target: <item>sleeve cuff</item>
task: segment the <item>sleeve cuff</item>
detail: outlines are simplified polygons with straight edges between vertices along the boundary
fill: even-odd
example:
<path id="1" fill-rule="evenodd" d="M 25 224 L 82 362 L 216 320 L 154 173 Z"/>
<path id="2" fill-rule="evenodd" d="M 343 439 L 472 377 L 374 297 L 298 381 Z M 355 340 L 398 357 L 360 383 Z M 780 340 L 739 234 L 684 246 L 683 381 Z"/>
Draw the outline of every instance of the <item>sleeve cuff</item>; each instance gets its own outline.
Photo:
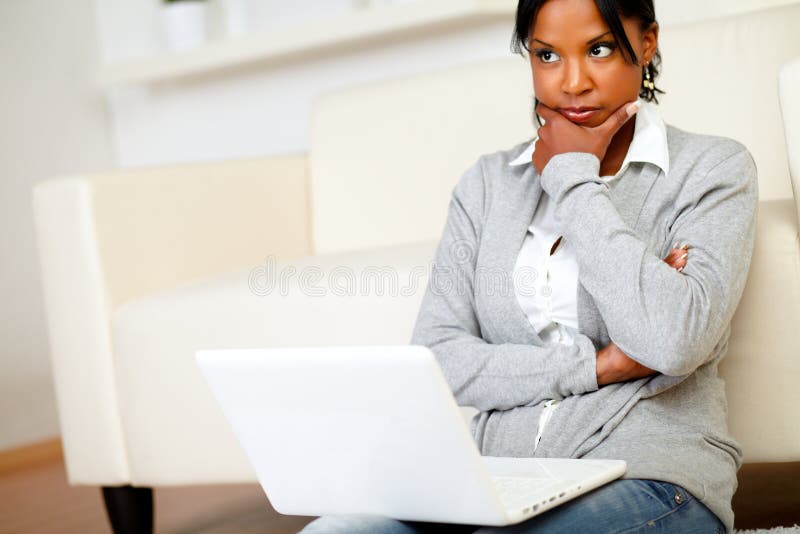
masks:
<path id="1" fill-rule="evenodd" d="M 597 381 L 596 354 L 596 349 L 591 339 L 584 335 L 577 335 L 574 342 L 578 346 L 582 356 L 580 368 L 574 377 L 576 381 L 572 389 L 580 394 L 596 391 L 600 388 Z"/>
<path id="2" fill-rule="evenodd" d="M 573 186 L 589 181 L 593 181 L 600 184 L 607 185 L 599 176 L 600 168 L 600 161 L 594 154 L 579 152 L 572 152 L 559 154 L 551 158 L 543 170 L 541 177 L 542 186 L 549 196 L 557 201 Z"/>

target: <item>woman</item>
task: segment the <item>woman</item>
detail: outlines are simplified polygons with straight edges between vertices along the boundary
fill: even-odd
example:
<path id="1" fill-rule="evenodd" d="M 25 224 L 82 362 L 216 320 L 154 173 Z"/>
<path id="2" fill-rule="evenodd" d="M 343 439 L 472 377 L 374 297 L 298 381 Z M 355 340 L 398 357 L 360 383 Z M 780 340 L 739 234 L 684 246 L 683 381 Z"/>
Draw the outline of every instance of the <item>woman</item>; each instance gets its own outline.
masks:
<path id="1" fill-rule="evenodd" d="M 758 193 L 755 166 L 746 148 L 731 139 L 692 134 L 664 125 L 654 108 L 658 70 L 658 30 L 652 0 L 520 0 L 517 11 L 514 50 L 529 53 L 538 117 L 545 120 L 536 140 L 480 157 L 455 185 L 445 227 L 411 341 L 432 349 L 459 405 L 479 408 L 470 428 L 483 456 L 625 459 L 628 467 L 624 477 L 520 524 L 500 528 L 405 521 L 366 515 L 325 516 L 309 524 L 303 532 L 394 533 L 429 532 L 712 532 L 733 531 L 732 499 L 743 451 L 727 430 L 724 386 L 716 367 L 726 351 L 731 319 L 742 293 L 752 254 Z M 513 291 L 497 291 L 498 272 L 504 290 L 513 272 Z"/>

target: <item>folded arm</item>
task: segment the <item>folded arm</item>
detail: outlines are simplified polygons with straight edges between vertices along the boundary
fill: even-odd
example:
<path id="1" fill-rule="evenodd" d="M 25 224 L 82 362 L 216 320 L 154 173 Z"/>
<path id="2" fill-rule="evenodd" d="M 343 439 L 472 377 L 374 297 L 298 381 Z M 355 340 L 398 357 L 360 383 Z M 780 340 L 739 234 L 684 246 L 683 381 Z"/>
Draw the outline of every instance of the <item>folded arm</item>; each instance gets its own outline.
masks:
<path id="1" fill-rule="evenodd" d="M 559 398 L 597 390 L 595 347 L 588 337 L 578 334 L 573 345 L 554 344 L 543 346 L 520 344 L 490 344 L 482 338 L 480 324 L 475 313 L 474 280 L 477 253 L 481 235 L 485 196 L 482 168 L 480 159 L 462 177 L 453 190 L 446 224 L 435 254 L 433 268 L 414 328 L 411 344 L 427 346 L 433 351 L 458 404 L 462 406 L 472 406 L 482 411 L 510 409 L 517 406 L 534 405 L 546 399 Z"/>
<path id="2" fill-rule="evenodd" d="M 594 155 L 583 153 L 564 153 L 552 158 L 542 172 L 542 186 L 556 203 L 556 221 L 577 252 L 581 282 L 595 300 L 613 342 L 632 359 L 665 375 L 678 376 L 689 374 L 706 361 L 731 319 L 743 291 L 754 243 L 758 192 L 755 165 L 749 153 L 737 143 L 736 148 L 725 155 L 703 175 L 690 178 L 676 204 L 681 210 L 672 224 L 668 240 L 692 243 L 691 257 L 681 274 L 646 249 L 647 245 L 623 221 L 610 199 L 608 185 L 598 178 L 599 161 Z"/>

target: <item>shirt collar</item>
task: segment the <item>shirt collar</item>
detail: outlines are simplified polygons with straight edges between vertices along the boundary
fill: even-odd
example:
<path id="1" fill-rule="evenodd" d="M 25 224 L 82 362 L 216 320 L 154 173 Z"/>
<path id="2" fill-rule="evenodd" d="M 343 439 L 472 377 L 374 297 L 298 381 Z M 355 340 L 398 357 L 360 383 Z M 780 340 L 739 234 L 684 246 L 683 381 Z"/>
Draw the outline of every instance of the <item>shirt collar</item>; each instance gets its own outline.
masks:
<path id="1" fill-rule="evenodd" d="M 667 139 L 666 126 L 658 111 L 654 105 L 648 102 L 640 100 L 642 106 L 637 113 L 633 139 L 618 173 L 611 178 L 616 178 L 622 175 L 631 162 L 639 162 L 650 163 L 657 166 L 667 175 L 669 171 L 669 156 Z M 537 137 L 527 147 L 517 158 L 508 164 L 512 166 L 531 164 Z"/>

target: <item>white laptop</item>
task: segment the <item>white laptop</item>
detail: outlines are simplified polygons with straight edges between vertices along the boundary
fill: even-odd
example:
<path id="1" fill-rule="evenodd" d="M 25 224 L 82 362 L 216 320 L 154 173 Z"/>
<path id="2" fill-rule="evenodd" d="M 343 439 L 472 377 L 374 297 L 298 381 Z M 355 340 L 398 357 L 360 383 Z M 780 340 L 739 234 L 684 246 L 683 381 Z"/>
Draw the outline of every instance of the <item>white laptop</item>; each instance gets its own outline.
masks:
<path id="1" fill-rule="evenodd" d="M 481 456 L 465 419 L 452 394 L 433 353 L 425 346 L 375 346 L 204 350 L 196 352 L 196 361 L 251 463 L 271 505 L 281 514 L 313 516 L 354 513 L 377 514 L 403 520 L 501 526 L 521 522 L 624 475 L 626 462 L 614 460 L 510 458 Z"/>

